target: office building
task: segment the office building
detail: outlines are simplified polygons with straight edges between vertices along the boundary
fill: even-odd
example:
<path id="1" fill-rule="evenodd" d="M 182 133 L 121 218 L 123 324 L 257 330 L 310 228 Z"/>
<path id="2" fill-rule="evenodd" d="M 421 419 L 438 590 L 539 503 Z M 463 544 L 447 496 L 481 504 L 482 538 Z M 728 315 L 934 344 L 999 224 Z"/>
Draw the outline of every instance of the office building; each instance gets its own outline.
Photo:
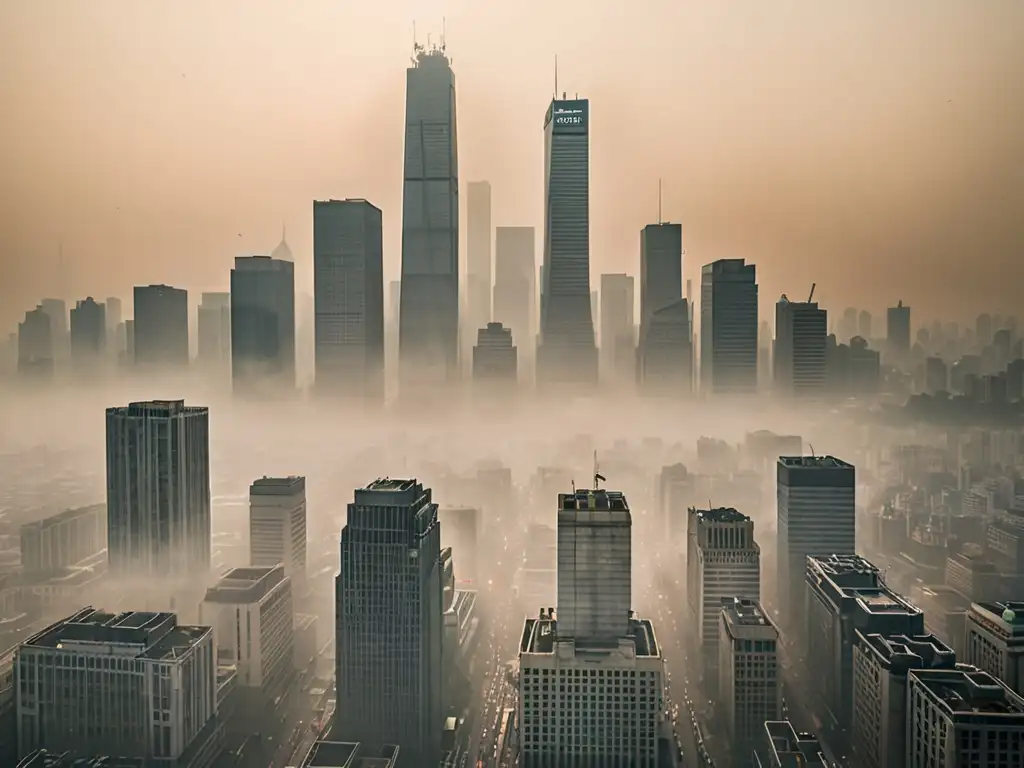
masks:
<path id="1" fill-rule="evenodd" d="M 474 381 L 482 385 L 504 385 L 504 389 L 514 389 L 518 374 L 518 361 L 517 348 L 513 343 L 512 331 L 498 322 L 492 322 L 477 331 L 477 343 L 473 350 L 473 367 L 472 372 Z"/>
<path id="2" fill-rule="evenodd" d="M 316 388 L 320 394 L 381 401 L 384 395 L 384 324 L 382 212 L 365 199 L 314 201 L 314 279 Z"/>
<path id="3" fill-rule="evenodd" d="M 905 363 L 909 357 L 911 341 L 911 307 L 904 305 L 901 299 L 896 306 L 887 309 L 887 350 L 894 360 Z"/>
<path id="4" fill-rule="evenodd" d="M 526 619 L 519 652 L 518 711 L 520 765 L 524 768 L 557 768 L 568 765 L 624 765 L 653 768 L 658 762 L 658 727 L 664 711 L 664 662 L 652 623 L 624 608 L 630 598 L 629 507 L 622 493 L 597 489 L 559 495 L 558 526 L 558 612 L 542 607 L 538 617 Z M 602 556 L 607 574 L 599 573 Z"/>
<path id="5" fill-rule="evenodd" d="M 207 590 L 199 611 L 201 624 L 212 627 L 218 665 L 236 667 L 238 685 L 257 691 L 270 702 L 285 693 L 293 675 L 294 632 L 293 627 L 294 611 L 291 585 L 282 565 L 264 568 L 233 568 L 222 576 L 215 586 Z"/>
<path id="6" fill-rule="evenodd" d="M 138 758 L 143 764 L 183 768 L 208 768 L 220 754 L 222 731 L 216 708 L 216 662 L 212 629 L 204 626 L 180 626 L 174 613 L 127 612 L 118 614 L 85 608 L 37 633 L 19 646 L 16 657 L 19 756 L 41 749 L 83 757 Z"/>
<path id="7" fill-rule="evenodd" d="M 456 506 L 444 506 L 439 508 L 438 517 L 440 528 L 440 543 L 443 548 L 448 547 L 452 549 L 456 567 L 455 574 L 456 584 L 475 588 L 479 581 L 478 552 L 480 537 L 480 510 L 472 507 Z"/>
<path id="8" fill-rule="evenodd" d="M 197 311 L 198 332 L 198 361 L 208 369 L 229 368 L 231 361 L 231 293 L 203 292 L 201 296 L 201 301 Z"/>
<path id="9" fill-rule="evenodd" d="M 355 492 L 353 503 L 348 505 L 346 526 L 342 529 L 340 569 L 336 582 L 336 611 L 337 707 L 333 732 L 341 737 L 373 745 L 396 744 L 414 765 L 434 765 L 439 761 L 443 720 L 443 614 L 438 511 L 430 490 L 415 480 L 378 479 Z"/>
<path id="10" fill-rule="evenodd" d="M 953 650 L 932 635 L 909 637 L 903 635 L 887 636 L 856 631 L 853 653 L 853 701 L 852 746 L 858 768 L 904 768 L 908 733 L 907 725 L 908 679 L 911 670 L 952 669 L 956 668 L 956 656 Z"/>
<path id="11" fill-rule="evenodd" d="M 123 307 L 121 299 L 117 297 L 110 296 L 105 298 L 104 302 L 105 308 L 105 320 L 109 346 L 110 337 L 118 328 L 123 321 Z"/>
<path id="12" fill-rule="evenodd" d="M 114 573 L 123 577 L 172 577 L 201 580 L 209 572 L 211 547 L 209 436 L 209 410 L 204 407 L 188 406 L 179 401 L 134 402 L 126 407 L 108 408 L 106 412 L 106 463 L 109 567 Z"/>
<path id="13" fill-rule="evenodd" d="M 522 360 L 533 360 L 536 342 L 536 290 L 537 278 L 535 248 L 535 231 L 533 227 L 521 226 L 498 226 L 495 231 L 495 268 L 493 298 L 493 318 L 511 330 L 513 339 L 518 343 Z"/>
<path id="14" fill-rule="evenodd" d="M 69 318 L 67 306 L 63 299 L 43 298 L 40 304 L 44 312 L 49 316 L 51 328 L 54 360 L 58 362 L 66 360 L 69 355 Z"/>
<path id="15" fill-rule="evenodd" d="M 913 732 L 913 738 L 908 738 L 906 758 L 901 765 L 905 768 L 959 768 L 963 766 L 983 766 L 987 768 L 1018 768 L 1024 749 L 1024 699 L 1007 688 L 1002 682 L 986 673 L 967 669 L 950 670 L 914 670 L 909 673 L 908 731 Z"/>
<path id="16" fill-rule="evenodd" d="M 265 477 L 255 480 L 250 486 L 249 515 L 250 565 L 254 567 L 271 567 L 278 564 L 283 564 L 285 575 L 291 579 L 297 590 L 303 590 L 307 577 L 307 518 L 305 477 L 299 476 Z"/>
<path id="17" fill-rule="evenodd" d="M 52 379 L 54 372 L 54 349 L 51 318 L 40 305 L 35 309 L 26 312 L 24 320 L 19 323 L 17 341 L 18 351 L 17 368 L 19 375 L 38 380 Z"/>
<path id="18" fill-rule="evenodd" d="M 855 468 L 851 465 L 832 456 L 780 456 L 777 465 L 777 605 L 784 628 L 797 629 L 804 610 L 806 559 L 808 555 L 855 554 Z"/>
<path id="19" fill-rule="evenodd" d="M 754 753 L 754 765 L 758 768 L 834 768 L 835 763 L 829 760 L 817 738 L 810 733 L 798 733 L 789 721 L 769 721 L 764 723 L 764 729 L 767 746 Z"/>
<path id="20" fill-rule="evenodd" d="M 716 682 L 719 652 L 720 617 L 723 599 L 742 598 L 756 602 L 760 600 L 760 548 L 754 539 L 754 524 L 749 517 L 732 508 L 697 509 L 691 507 L 688 512 L 687 539 L 687 594 L 693 645 L 697 650 L 713 687 Z"/>
<path id="21" fill-rule="evenodd" d="M 719 615 L 719 675 L 718 688 L 719 702 L 723 705 L 726 729 L 732 754 L 747 756 L 757 748 L 764 748 L 764 724 L 782 717 L 782 677 L 780 673 L 778 631 L 757 601 L 737 598 L 723 598 Z"/>
<path id="22" fill-rule="evenodd" d="M 634 379 L 636 364 L 634 308 L 634 278 L 628 274 L 601 274 L 600 327 L 600 355 L 603 377 L 621 384 Z"/>
<path id="23" fill-rule="evenodd" d="M 567 385 L 573 391 L 595 387 L 598 381 L 598 365 L 590 287 L 589 132 L 589 101 L 585 99 L 566 100 L 552 100 L 545 117 L 545 205 L 544 264 L 537 369 L 537 386 Z"/>
<path id="24" fill-rule="evenodd" d="M 558 495 L 557 528 L 557 592 L 558 630 L 566 636 L 582 641 L 613 641 L 626 634 L 631 613 L 631 544 L 632 520 L 626 497 L 621 492 L 598 489 L 589 491 L 580 489 L 571 493 Z"/>
<path id="25" fill-rule="evenodd" d="M 807 644 L 807 667 L 816 671 L 822 703 L 821 715 L 827 726 L 847 732 L 852 719 L 853 687 L 853 650 L 856 630 L 865 635 L 871 634 L 916 636 L 924 634 L 924 617 L 921 610 L 888 588 L 876 567 L 858 555 L 833 555 L 824 557 L 808 556 L 806 568 L 807 598 L 805 639 Z"/>
<path id="26" fill-rule="evenodd" d="M 151 285 L 134 287 L 134 359 L 137 364 L 168 366 L 186 366 L 189 361 L 188 299 L 186 290 L 164 285 Z"/>
<path id="27" fill-rule="evenodd" d="M 642 346 L 638 355 L 637 376 L 640 391 L 645 395 L 672 397 L 684 397 L 693 391 L 693 348 L 690 318 L 690 306 L 687 299 L 681 299 L 672 303 L 654 310 L 648 318 L 643 331 Z"/>
<path id="28" fill-rule="evenodd" d="M 265 256 L 236 257 L 231 276 L 230 316 L 232 376 L 233 391 L 244 394 L 287 393 L 294 389 L 296 382 L 295 363 L 295 296 L 294 263 Z"/>
<path id="29" fill-rule="evenodd" d="M 784 294 L 776 305 L 776 333 L 773 352 L 774 390 L 778 395 L 800 397 L 821 397 L 826 391 L 827 312 L 815 302 L 791 302 Z"/>
<path id="30" fill-rule="evenodd" d="M 70 349 L 72 361 L 79 370 L 94 368 L 98 365 L 104 353 L 107 334 L 105 312 L 105 306 L 89 297 L 82 301 L 78 301 L 70 313 Z"/>
<path id="31" fill-rule="evenodd" d="M 412 67 L 407 68 L 403 202 L 402 206 L 401 303 L 399 336 L 400 378 L 415 392 L 417 382 L 436 384 L 458 377 L 459 371 L 459 206 L 455 79 L 443 43 L 428 50 L 416 45 Z"/>
<path id="32" fill-rule="evenodd" d="M 21 569 L 29 578 L 55 573 L 101 553 L 107 547 L 107 511 L 105 503 L 67 510 L 21 526 L 20 533 Z"/>
<path id="33" fill-rule="evenodd" d="M 963 659 L 966 663 L 973 665 L 1005 682 L 1015 693 L 1024 696 L 1024 602 L 984 602 L 971 605 L 966 617 L 966 652 Z"/>
<path id="34" fill-rule="evenodd" d="M 485 180 L 468 183 L 467 192 L 467 266 L 466 306 L 467 314 L 463 326 L 467 337 L 471 340 L 478 329 L 483 328 L 493 319 L 491 311 L 492 271 L 491 184 Z"/>
<path id="35" fill-rule="evenodd" d="M 682 264 L 683 248 L 681 224 L 664 222 L 645 226 L 641 232 L 640 285 L 641 339 L 644 325 L 653 313 L 682 299 Z"/>
<path id="36" fill-rule="evenodd" d="M 701 384 L 703 392 L 710 394 L 751 394 L 757 390 L 758 330 L 758 291 L 755 266 L 740 259 L 723 259 L 703 266 L 701 276 Z"/>

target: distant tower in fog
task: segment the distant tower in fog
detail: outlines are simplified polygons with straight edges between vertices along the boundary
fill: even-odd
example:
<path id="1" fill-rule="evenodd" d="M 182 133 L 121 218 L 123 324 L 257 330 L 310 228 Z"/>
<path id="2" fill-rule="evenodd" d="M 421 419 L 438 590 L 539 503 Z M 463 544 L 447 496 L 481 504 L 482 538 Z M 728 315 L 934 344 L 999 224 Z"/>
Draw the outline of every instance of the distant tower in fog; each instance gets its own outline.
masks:
<path id="1" fill-rule="evenodd" d="M 464 329 L 470 337 L 479 329 L 484 328 L 492 319 L 491 301 L 492 265 L 491 188 L 488 181 L 469 182 L 467 189 L 467 268 L 466 307 L 467 317 L 464 321 Z"/>
<path id="2" fill-rule="evenodd" d="M 740 259 L 722 259 L 702 267 L 701 284 L 701 375 L 702 391 L 711 394 L 753 394 L 757 387 L 758 330 L 758 291 L 755 266 Z"/>
<path id="3" fill-rule="evenodd" d="M 236 392 L 285 393 L 295 388 L 295 298 L 294 263 L 265 256 L 237 257 L 231 275 L 231 351 L 233 388 Z"/>
<path id="4" fill-rule="evenodd" d="M 40 306 L 33 310 L 26 312 L 24 320 L 19 324 L 17 341 L 18 349 L 17 369 L 20 376 L 43 379 L 52 379 L 54 372 L 54 354 L 51 316 Z"/>
<path id="5" fill-rule="evenodd" d="M 634 379 L 635 367 L 634 277 L 626 274 L 601 274 L 600 317 L 601 334 L 600 355 L 605 376 L 616 381 L 630 380 Z"/>
<path id="6" fill-rule="evenodd" d="M 911 341 L 911 309 L 900 300 L 896 307 L 890 307 L 887 311 L 887 345 L 889 354 L 897 361 L 905 362 L 909 356 Z"/>
<path id="7" fill-rule="evenodd" d="M 70 345 L 72 360 L 76 367 L 80 369 L 96 366 L 104 352 L 107 333 L 105 311 L 105 306 L 89 297 L 83 301 L 78 301 L 70 314 Z"/>
<path id="8" fill-rule="evenodd" d="M 826 364 L 827 314 L 816 302 L 791 302 L 784 294 L 776 304 L 776 334 L 773 357 L 775 393 L 800 397 L 818 396 L 824 393 L 826 385 Z"/>
<path id="9" fill-rule="evenodd" d="M 198 325 L 198 362 L 205 367 L 223 367 L 226 371 L 231 361 L 231 328 L 230 293 L 219 292 L 215 293 L 203 292 L 197 313 Z"/>
<path id="10" fill-rule="evenodd" d="M 164 285 L 152 285 L 134 287 L 134 356 L 136 364 L 152 364 L 166 366 L 187 366 L 189 362 L 188 294 L 186 290 Z"/>
<path id="11" fill-rule="evenodd" d="M 535 228 L 523 226 L 498 226 L 495 232 L 495 273 L 493 295 L 493 319 L 509 328 L 523 358 L 533 359 L 536 333 L 535 321 L 536 289 Z"/>
<path id="12" fill-rule="evenodd" d="M 498 322 L 493 322 L 478 331 L 476 345 L 473 349 L 473 380 L 479 384 L 501 384 L 507 388 L 514 389 L 518 376 L 517 351 L 511 331 Z"/>

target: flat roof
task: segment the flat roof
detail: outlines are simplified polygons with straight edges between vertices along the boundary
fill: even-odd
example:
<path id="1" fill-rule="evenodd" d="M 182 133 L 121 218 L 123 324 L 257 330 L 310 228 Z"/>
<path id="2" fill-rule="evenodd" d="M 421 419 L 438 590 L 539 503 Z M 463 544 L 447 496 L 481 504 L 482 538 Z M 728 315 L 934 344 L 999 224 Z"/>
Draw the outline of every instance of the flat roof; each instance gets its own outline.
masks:
<path id="1" fill-rule="evenodd" d="M 1001 681 L 989 674 L 973 668 L 961 669 L 948 670 L 913 670 L 910 674 L 918 683 L 927 689 L 951 718 L 966 720 L 994 715 L 1010 717 L 1019 725 L 1024 725 L 1024 699 L 1012 691 Z"/>
<path id="2" fill-rule="evenodd" d="M 99 503 L 91 505 L 64 510 L 48 517 L 21 525 L 21 532 L 46 529 L 67 522 L 92 515 L 98 515 L 101 511 L 106 512 L 106 503 Z"/>
<path id="3" fill-rule="evenodd" d="M 557 619 L 555 610 L 546 611 L 542 610 L 539 617 L 526 619 L 520 645 L 520 653 L 539 654 L 554 654 L 557 628 Z M 638 618 L 634 615 L 629 621 L 628 634 L 623 637 L 630 637 L 634 640 L 637 658 L 656 658 L 660 656 L 660 648 L 657 642 L 653 624 L 650 620 Z"/>
<path id="4" fill-rule="evenodd" d="M 831 455 L 817 456 L 780 456 L 778 460 L 781 465 L 789 468 L 812 469 L 853 469 L 853 465 L 846 462 Z"/>
<path id="5" fill-rule="evenodd" d="M 283 566 L 279 564 L 271 567 L 245 567 L 231 569 L 224 574 L 216 585 L 207 590 L 204 601 L 209 603 L 246 604 L 259 602 L 285 579 Z"/>
<path id="6" fill-rule="evenodd" d="M 870 655 L 882 666 L 904 674 L 911 669 L 926 669 L 930 668 L 953 669 L 956 663 L 955 651 L 932 634 L 907 636 L 903 634 L 885 635 L 874 633 L 865 635 L 858 630 L 855 633 L 855 642 L 862 650 Z"/>
<path id="7" fill-rule="evenodd" d="M 702 509 L 691 506 L 690 511 L 699 517 L 710 522 L 727 524 L 732 523 L 749 522 L 752 518 L 731 507 L 725 507 Z"/>
<path id="8" fill-rule="evenodd" d="M 277 477 L 264 476 L 253 481 L 250 487 L 250 493 L 258 495 L 279 495 L 283 493 L 296 493 L 305 489 L 306 477 L 294 475 Z"/>
<path id="9" fill-rule="evenodd" d="M 777 629 L 759 603 L 755 601 L 743 598 L 722 598 L 721 602 L 723 615 L 725 619 L 727 630 L 734 639 L 778 639 Z"/>
<path id="10" fill-rule="evenodd" d="M 813 734 L 797 732 L 789 721 L 766 721 L 764 725 L 771 747 L 779 763 L 783 765 L 803 765 L 809 768 L 825 767 L 829 764 L 823 753 L 819 741 Z M 795 758 L 791 761 L 783 761 L 788 757 Z"/>
<path id="11" fill-rule="evenodd" d="M 594 510 L 628 512 L 629 508 L 627 501 L 623 493 L 618 491 L 602 489 L 576 489 L 569 493 L 559 493 L 558 500 L 560 511 L 590 511 Z"/>

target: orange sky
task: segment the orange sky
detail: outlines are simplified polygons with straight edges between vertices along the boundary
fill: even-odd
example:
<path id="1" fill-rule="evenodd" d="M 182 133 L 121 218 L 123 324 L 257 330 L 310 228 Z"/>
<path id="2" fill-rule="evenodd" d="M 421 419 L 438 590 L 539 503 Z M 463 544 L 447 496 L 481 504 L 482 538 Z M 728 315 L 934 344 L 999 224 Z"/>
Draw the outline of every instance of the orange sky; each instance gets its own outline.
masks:
<path id="1" fill-rule="evenodd" d="M 316 197 L 366 197 L 384 210 L 386 278 L 399 274 L 403 88 L 414 22 L 436 41 L 444 16 L 457 79 L 461 181 L 488 179 L 493 185 L 494 224 L 541 224 L 543 158 L 542 118 L 552 90 L 552 59 L 558 53 L 560 88 L 592 99 L 592 273 L 638 270 L 639 229 L 657 216 L 657 179 L 664 178 L 664 216 L 684 223 L 687 277 L 696 277 L 700 263 L 735 255 L 757 262 L 765 310 L 783 290 L 802 297 L 817 280 L 816 297 L 837 314 L 849 303 L 879 311 L 902 297 L 923 321 L 939 313 L 966 319 L 984 308 L 1014 312 L 1024 280 L 1024 47 L 1024 4 L 1018 0 L 875 0 L 823 3 L 817 0 L 645 0 L 473 1 L 351 0 L 10 0 L 0 5 L 0 329 L 6 331 L 43 295 L 59 293 L 57 250 L 64 241 L 66 297 L 129 295 L 133 283 L 168 282 L 194 291 L 226 289 L 233 256 L 270 251 L 286 221 L 301 290 L 310 290 L 311 202 Z"/>

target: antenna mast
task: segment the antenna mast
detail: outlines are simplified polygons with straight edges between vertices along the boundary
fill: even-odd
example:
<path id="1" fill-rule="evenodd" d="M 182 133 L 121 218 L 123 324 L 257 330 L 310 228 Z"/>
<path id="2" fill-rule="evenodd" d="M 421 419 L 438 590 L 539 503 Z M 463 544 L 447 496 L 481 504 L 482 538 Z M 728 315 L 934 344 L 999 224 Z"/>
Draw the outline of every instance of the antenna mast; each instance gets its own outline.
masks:
<path id="1" fill-rule="evenodd" d="M 445 52 L 446 46 L 446 17 L 442 17 L 442 24 L 441 45 L 441 49 L 442 53 Z"/>
<path id="2" fill-rule="evenodd" d="M 558 86 L 558 65 L 557 54 L 555 54 L 554 59 L 554 86 L 553 99 L 557 100 Z"/>
<path id="3" fill-rule="evenodd" d="M 658 223 L 659 225 L 663 223 L 662 212 L 662 180 L 663 179 L 659 178 L 658 183 Z"/>

